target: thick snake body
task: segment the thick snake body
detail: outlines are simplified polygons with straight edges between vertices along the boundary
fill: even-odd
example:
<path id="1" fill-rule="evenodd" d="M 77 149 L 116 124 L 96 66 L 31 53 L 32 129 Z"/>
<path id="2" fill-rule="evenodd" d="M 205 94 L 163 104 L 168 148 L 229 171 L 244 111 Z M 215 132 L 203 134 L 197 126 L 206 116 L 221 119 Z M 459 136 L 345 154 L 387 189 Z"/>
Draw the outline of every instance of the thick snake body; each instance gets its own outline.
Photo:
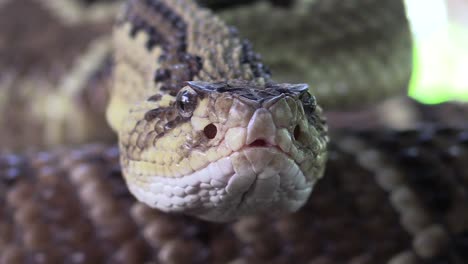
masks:
<path id="1" fill-rule="evenodd" d="M 273 79 L 283 82 L 303 82 L 311 85 L 311 91 L 325 110 L 340 109 L 356 109 L 398 94 L 403 94 L 410 78 L 412 63 L 411 37 L 403 1 L 379 1 L 371 0 L 342 2 L 338 0 L 316 1 L 271 1 L 277 5 L 268 4 L 263 1 L 257 1 L 257 4 L 221 10 L 221 17 L 229 24 L 235 25 L 242 36 L 253 41 L 255 49 L 262 57 L 271 70 Z"/>
<path id="2" fill-rule="evenodd" d="M 63 144 L 77 144 L 90 140 L 114 142 L 113 134 L 108 127 L 104 115 L 106 103 L 109 75 L 106 65 L 110 51 L 109 33 L 112 29 L 116 9 L 106 5 L 105 9 L 113 9 L 112 16 L 98 16 L 94 19 L 87 19 L 82 13 L 92 13 L 93 8 L 78 1 L 61 1 L 56 7 L 57 1 L 19 0 L 21 1 L 5 1 L 0 7 L 1 18 L 0 37 L 0 85 L 2 93 L 0 100 L 1 116 L 0 120 L 1 134 L 0 144 L 3 150 L 13 150 L 36 149 Z M 74 22 L 63 19 L 74 15 L 83 19 Z"/>
<path id="3" fill-rule="evenodd" d="M 468 222 L 467 133 L 452 129 L 434 129 L 423 132 L 413 131 L 397 132 L 347 132 L 345 137 L 336 138 L 330 146 L 328 169 L 323 179 L 318 182 L 310 200 L 297 213 L 281 216 L 274 214 L 247 217 L 228 224 L 211 223 L 178 214 L 163 213 L 140 203 L 129 193 L 121 174 L 117 147 L 106 147 L 98 144 L 26 155 L 1 155 L 0 163 L 0 263 L 220 263 L 376 263 L 407 264 L 466 263 L 468 258 L 466 254 Z"/>
<path id="4" fill-rule="evenodd" d="M 317 179 L 321 178 L 324 168 L 328 138 L 321 108 L 310 94 L 321 94 L 319 101 L 336 103 L 336 93 L 351 94 L 355 92 L 364 95 L 361 90 L 325 82 L 313 84 L 309 94 L 306 86 L 274 82 L 269 71 L 247 41 L 243 40 L 235 30 L 209 11 L 190 1 L 128 1 L 118 20 L 114 31 L 112 59 L 106 51 L 107 39 L 100 39 L 94 43 L 87 60 L 74 66 L 75 77 L 59 81 L 58 91 L 48 82 L 36 95 L 12 96 L 5 107 L 19 126 L 30 120 L 17 120 L 18 115 L 13 106 L 24 98 L 33 115 L 21 114 L 44 127 L 44 135 L 53 138 L 68 137 L 79 141 L 79 134 L 94 134 L 93 129 L 101 137 L 107 133 L 102 121 L 102 105 L 107 104 L 107 120 L 119 137 L 123 170 L 130 189 L 139 199 L 162 210 L 191 213 L 212 220 L 227 220 L 258 211 L 294 211 L 304 203 Z M 313 5 L 305 2 L 292 8 L 290 15 L 297 18 L 293 24 L 302 22 L 316 32 L 317 37 L 297 42 L 307 47 L 309 42 L 318 53 L 327 54 L 324 43 L 330 48 L 343 38 L 349 40 L 351 52 L 342 53 L 358 55 L 363 51 L 353 48 L 352 42 L 365 37 L 365 41 L 378 40 L 375 49 L 380 50 L 380 42 L 386 43 L 389 50 L 410 51 L 409 43 L 404 41 L 396 46 L 391 42 L 382 41 L 378 29 L 390 27 L 389 21 L 401 21 L 402 29 L 389 31 L 395 39 L 409 39 L 402 3 L 391 2 L 390 19 L 376 19 L 379 23 L 368 29 L 365 35 L 353 27 L 345 26 L 333 35 L 325 35 L 312 25 L 321 23 L 314 17 L 326 17 L 318 11 L 311 14 L 301 14 L 300 10 L 327 10 L 334 3 Z M 371 2 L 358 1 L 336 8 L 337 16 L 343 14 L 351 18 L 359 10 L 367 14 L 382 8 Z M 405 74 L 394 74 L 395 80 L 391 85 L 393 92 L 405 86 L 409 71 L 399 70 Z M 318 74 L 302 74 L 306 76 L 321 76 L 331 68 L 317 60 Z M 344 73 L 356 71 L 348 64 L 335 67 Z M 369 94 L 387 96 L 383 85 Z M 74 97 L 85 98 L 84 107 L 77 107 Z M 406 66 L 409 57 L 399 56 L 395 60 Z M 101 80 L 94 80 L 89 76 L 103 70 Z M 341 52 L 335 56 L 324 56 L 328 60 L 341 59 Z M 106 59 L 110 59 L 111 74 L 106 73 Z M 392 65 L 385 65 L 388 59 L 382 58 L 382 67 L 392 69 Z M 359 102 L 363 104 L 371 99 L 360 95 Z M 334 74 L 324 80 L 339 81 Z M 369 64 L 360 63 L 361 71 L 365 71 Z M 93 109 L 92 102 L 103 96 L 97 104 Z M 80 129 L 74 130 L 76 122 L 81 122 Z M 252 21 L 257 20 L 257 15 L 250 15 Z M 278 11 L 279 20 L 285 14 Z"/>
<path id="5" fill-rule="evenodd" d="M 138 263 L 155 261 L 165 263 L 223 263 L 231 261 L 258 263 L 310 262 L 315 263 L 466 263 L 467 222 L 466 153 L 466 129 L 428 129 L 421 131 L 347 133 L 333 130 L 325 177 L 317 183 L 308 202 L 307 198 L 324 169 L 328 137 L 320 108 L 302 85 L 281 84 L 273 81 L 310 82 L 310 91 L 322 106 L 360 106 L 403 90 L 409 78 L 411 46 L 403 6 L 400 1 L 350 1 L 341 6 L 334 1 L 274 1 L 230 8 L 216 11 L 227 21 L 238 26 L 240 34 L 213 14 L 190 1 L 129 1 L 118 19 L 113 39 L 109 35 L 116 6 L 105 2 L 34 0 L 0 1 L 2 25 L 0 85 L 6 96 L 0 97 L 2 148 L 19 149 L 96 140 L 113 142 L 115 138 L 105 120 L 106 107 L 110 126 L 118 133 L 120 150 L 94 145 L 21 155 L 2 155 L 0 159 L 0 263 L 106 262 Z M 184 212 L 215 221 L 225 221 L 245 214 L 260 213 L 229 224 L 211 224 L 179 215 L 164 214 L 134 200 L 127 188 L 142 202 L 165 211 Z M 275 21 L 281 21 L 276 31 L 290 34 L 291 41 L 266 34 L 255 34 L 251 22 L 268 32 Z M 273 69 L 273 76 L 239 34 L 251 37 Z M 38 23 L 22 23 L 14 14 L 28 12 Z M 222 2 L 199 1 L 203 5 L 215 8 L 230 6 Z M 306 203 L 298 213 L 281 217 L 280 212 L 296 210 Z M 50 31 L 32 30 L 37 24 Z M 62 39 L 71 41 L 54 48 Z"/>

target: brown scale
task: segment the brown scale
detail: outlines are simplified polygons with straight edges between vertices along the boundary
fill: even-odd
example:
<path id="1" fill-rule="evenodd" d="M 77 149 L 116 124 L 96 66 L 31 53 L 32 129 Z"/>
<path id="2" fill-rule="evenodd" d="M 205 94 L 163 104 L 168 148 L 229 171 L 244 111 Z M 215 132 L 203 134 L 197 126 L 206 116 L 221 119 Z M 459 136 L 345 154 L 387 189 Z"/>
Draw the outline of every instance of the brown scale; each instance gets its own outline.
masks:
<path id="1" fill-rule="evenodd" d="M 162 99 L 162 95 L 160 94 L 156 94 L 152 96 L 150 96 L 147 100 L 149 101 L 156 102 L 161 100 Z"/>
<path id="2" fill-rule="evenodd" d="M 60 212 L 64 213 L 55 219 L 52 218 L 48 220 L 56 227 L 54 234 L 61 234 L 56 237 L 56 242 L 60 247 L 63 253 L 62 257 L 71 261 L 70 248 L 76 254 L 75 257 L 84 261 L 97 261 L 104 256 L 100 247 L 102 241 L 93 237 L 94 227 L 88 216 L 82 215 L 78 212 L 86 211 L 81 202 L 78 198 L 75 187 L 71 185 L 66 174 L 63 174 L 56 182 L 60 184 L 61 188 L 55 187 L 56 193 L 50 197 L 50 205 L 56 212 Z M 92 253 L 91 248 L 96 248 Z"/>
<path id="3" fill-rule="evenodd" d="M 91 178 L 86 179 L 75 185 L 78 190 L 78 194 L 83 208 L 87 213 L 93 225 L 97 232 L 97 236 L 107 247 L 111 244 L 118 245 L 125 241 L 133 238 L 135 233 L 135 226 L 127 215 L 121 215 L 120 212 L 125 209 L 118 203 L 114 199 L 113 195 L 110 188 L 104 178 L 95 176 L 109 173 L 107 168 L 98 163 L 102 162 L 98 160 L 87 164 L 80 164 L 73 170 L 80 170 L 77 173 L 85 175 L 95 175 Z M 108 255 L 113 250 L 104 248 Z M 76 174 L 74 178 L 79 178 Z"/>
<path id="4" fill-rule="evenodd" d="M 184 263 L 189 264 L 194 263 L 206 263 L 207 255 L 207 251 L 204 247 L 199 241 L 191 239 L 179 239 L 181 238 L 167 241 L 161 248 L 159 252 L 158 257 L 159 262 L 164 263 Z"/>
<path id="5" fill-rule="evenodd" d="M 186 81 L 195 80 L 202 69 L 204 75 L 210 75 L 207 69 L 203 69 L 203 59 L 187 52 L 187 37 L 188 23 L 201 23 L 201 21 L 185 21 L 182 14 L 175 13 L 171 7 L 171 3 L 160 0 L 151 0 L 149 1 L 129 1 L 119 22 L 121 24 L 129 21 L 132 27 L 130 34 L 134 38 L 138 32 L 143 31 L 149 36 L 145 47 L 149 50 L 156 46 L 161 47 L 163 52 L 158 61 L 159 68 L 154 74 L 154 81 L 159 90 L 174 96 L 184 86 Z M 188 120 L 177 115 L 172 105 L 166 108 L 149 110 L 145 116 L 146 121 L 159 120 L 146 130 L 155 130 L 157 138 L 164 136 L 166 131 L 170 130 Z M 259 56 L 254 53 L 250 45 L 246 42 L 241 46 L 240 63 L 247 66 L 252 70 L 254 78 L 269 76 L 261 63 Z M 136 140 L 138 146 L 130 146 L 136 153 L 145 146 L 149 140 L 155 140 L 153 133 L 142 135 L 135 134 L 128 139 Z M 233 29 L 227 39 L 236 44 L 237 34 Z M 217 56 L 224 56 L 234 48 L 230 46 L 229 50 L 218 52 Z M 215 78 L 222 79 L 228 76 L 224 73 L 214 73 L 220 75 Z M 223 33 L 224 28 L 218 27 L 221 33 L 211 32 L 215 35 Z M 151 96 L 148 101 L 157 101 L 157 97 Z M 125 147 L 131 142 L 122 142 Z M 196 47 L 202 49 L 208 48 L 208 46 Z M 215 44 L 225 40 L 216 40 Z"/>
<path id="6" fill-rule="evenodd" d="M 18 246 L 9 246 L 11 245 L 7 246 L 2 250 L 2 254 L 0 254 L 0 263 L 17 264 L 21 264 L 26 263 L 27 259 L 26 254 L 23 249 Z"/>
<path id="7" fill-rule="evenodd" d="M 163 1 L 157 0 L 143 2 L 131 1 L 127 6 L 124 17 L 124 21 L 130 21 L 133 27 L 131 32 L 134 37 L 138 31 L 143 30 L 150 36 L 146 47 L 150 49 L 156 45 L 161 46 L 164 52 L 158 60 L 161 66 L 155 73 L 154 80 L 157 83 L 161 83 L 161 91 L 167 91 L 172 95 L 176 95 L 179 89 L 183 87 L 185 81 L 190 81 L 194 79 L 202 69 L 203 65 L 203 59 L 196 55 L 187 53 L 187 25 L 183 18 L 172 11 Z M 252 46 L 245 40 L 242 45 L 242 50 L 241 63 L 249 65 L 252 70 L 255 78 L 265 77 L 270 75 L 268 70 L 261 62 L 259 55 L 253 52 Z M 231 33 L 233 38 L 237 36 L 237 32 L 233 29 Z"/>
<path id="8" fill-rule="evenodd" d="M 99 145 L 90 145 L 74 150 L 62 150 L 52 154 L 43 152 L 24 157 L 1 155 L 0 168 L 28 168 L 28 174 L 8 182 L 8 192 L 0 192 L 0 202 L 8 206 L 1 206 L 0 233 L 13 238 L 6 241 L 0 240 L 0 261 L 17 264 L 22 258 L 74 263 L 90 263 L 106 259 L 116 263 L 138 263 L 154 261 L 161 263 L 185 263 L 192 259 L 202 263 L 224 263 L 236 260 L 243 260 L 253 263 L 379 263 L 411 249 L 412 238 L 400 226 L 398 216 L 392 207 L 384 191 L 378 187 L 372 174 L 360 166 L 353 156 L 336 147 L 331 147 L 329 167 L 324 178 L 317 185 L 309 203 L 297 213 L 282 217 L 258 216 L 245 218 L 233 223 L 223 224 L 210 223 L 179 215 L 162 213 L 137 202 L 127 191 L 118 166 L 118 148 Z M 427 263 L 450 259 L 466 247 L 466 233 L 453 233 L 451 249 Z M 440 142 L 458 144 L 463 135 L 457 134 L 459 138 L 450 136 L 434 136 Z M 433 169 L 446 164 L 449 160 L 439 159 L 437 164 L 429 164 Z M 367 140 L 372 141 L 379 137 L 366 136 Z M 405 150 L 404 146 L 396 145 L 396 149 Z M 3 177 L 0 185 L 6 186 Z"/>
<path id="9" fill-rule="evenodd" d="M 392 208 L 384 191 L 379 188 L 375 182 L 372 174 L 359 166 L 353 157 L 336 149 L 330 156 L 329 168 L 323 180 L 318 185 L 312 195 L 310 204 L 315 205 L 320 209 L 325 210 L 325 213 L 317 212 L 318 215 L 325 215 L 317 221 L 317 230 L 324 240 L 333 242 L 325 246 L 325 251 L 331 253 L 331 257 L 338 257 L 338 261 L 358 256 L 363 253 L 369 252 L 373 260 L 387 259 L 391 256 L 408 247 L 408 236 L 398 222 L 398 218 Z M 314 201 L 314 197 L 320 197 L 323 193 L 331 192 L 337 195 L 322 203 L 319 199 Z M 337 170 L 341 168 L 348 168 L 344 173 Z M 328 207 L 333 203 L 333 210 Z M 392 241 L 387 245 L 384 241 Z"/>
<path id="10" fill-rule="evenodd" d="M 261 56 L 253 51 L 253 47 L 251 43 L 247 40 L 243 40 L 242 47 L 243 55 L 241 59 L 241 60 L 243 64 L 248 64 L 252 69 L 255 78 L 258 78 L 266 76 L 271 76 L 270 70 L 261 61 Z"/>
<path id="11" fill-rule="evenodd" d="M 167 107 L 162 107 L 153 109 L 146 112 L 144 116 L 144 120 L 141 120 L 137 123 L 136 128 L 132 133 L 128 141 L 121 141 L 122 145 L 126 148 L 137 149 L 144 149 L 148 143 L 152 143 L 165 135 L 166 132 L 171 130 L 179 124 L 190 119 L 181 117 L 176 107 L 175 108 L 175 103 L 171 103 L 171 105 Z M 139 155 L 138 152 L 131 151 L 126 155 Z M 132 144 L 132 137 L 135 137 L 137 143 L 136 145 Z M 148 133 L 139 133 L 137 129 L 142 129 Z M 135 160 L 138 157 L 134 157 Z"/>
<path id="12" fill-rule="evenodd" d="M 165 119 L 164 119 L 160 122 L 165 124 L 169 122 L 168 121 L 173 119 L 179 115 L 177 115 L 177 111 L 174 107 L 175 105 L 174 103 L 167 107 L 162 107 L 154 109 L 151 110 L 146 113 L 145 114 L 144 119 L 148 122 L 149 122 L 159 117 L 160 119 L 162 116 L 167 117 L 169 118 Z"/>
<path id="13" fill-rule="evenodd" d="M 39 196 L 39 188 L 31 181 L 26 180 L 11 189 L 7 195 L 8 197 L 7 210 L 12 210 L 12 225 L 10 225 L 11 231 L 13 234 L 8 246 L 12 248 L 16 246 L 22 247 L 21 249 L 23 258 L 32 260 L 44 257 L 45 256 L 50 260 L 54 259 L 54 255 L 51 251 L 51 235 L 52 237 L 51 226 L 45 221 L 43 212 L 41 210 L 42 202 Z M 40 207 L 36 206 L 38 202 Z"/>
<path id="14" fill-rule="evenodd" d="M 142 239 L 137 238 L 137 239 L 126 241 L 120 246 L 114 254 L 111 259 L 111 263 L 132 264 L 143 263 L 147 258 L 148 252 L 145 244 Z"/>
<path id="15" fill-rule="evenodd" d="M 389 157 L 393 157 L 394 162 L 400 166 L 405 175 L 408 184 L 432 215 L 434 221 L 442 226 L 444 230 L 449 236 L 449 243 L 436 250 L 440 251 L 432 261 L 436 262 L 444 260 L 453 263 L 466 263 L 468 259 L 466 252 L 468 248 L 467 238 L 468 228 L 468 185 L 466 179 L 466 154 L 468 150 L 468 146 L 463 143 L 466 139 L 466 132 L 444 127 L 435 127 L 422 132 L 412 131 L 394 134 L 387 134 L 386 136 L 374 139 L 374 144 L 380 147 Z"/>
<path id="16" fill-rule="evenodd" d="M 241 254 L 241 245 L 239 241 L 233 239 L 233 234 L 231 230 L 227 229 L 219 233 L 209 242 L 208 247 L 211 251 L 210 253 L 210 257 L 213 263 L 225 263 L 229 261 L 234 259 Z"/>
<path id="17" fill-rule="evenodd" d="M 158 60 L 161 66 L 154 74 L 154 81 L 161 84 L 160 89 L 163 91 L 168 91 L 171 95 L 175 95 L 182 86 L 185 81 L 193 80 L 202 67 L 202 58 L 187 53 L 187 42 L 186 38 L 187 32 L 187 26 L 182 18 L 180 17 L 162 1 L 155 0 L 153 1 L 129 1 L 126 7 L 124 21 L 129 21 L 133 24 L 131 33 L 134 37 L 139 30 L 146 31 L 150 38 L 146 44 L 147 49 L 151 49 L 155 46 L 161 46 L 164 52 Z"/>

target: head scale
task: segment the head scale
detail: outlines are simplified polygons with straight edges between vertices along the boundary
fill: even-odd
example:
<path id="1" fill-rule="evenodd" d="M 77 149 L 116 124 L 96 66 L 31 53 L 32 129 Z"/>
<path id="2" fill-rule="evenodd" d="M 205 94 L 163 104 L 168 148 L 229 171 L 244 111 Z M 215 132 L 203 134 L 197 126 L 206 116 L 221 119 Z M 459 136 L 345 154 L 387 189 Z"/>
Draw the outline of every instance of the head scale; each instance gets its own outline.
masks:
<path id="1" fill-rule="evenodd" d="M 326 146 L 328 141 L 325 122 L 321 110 L 305 84 L 292 84 L 260 83 L 236 80 L 225 82 L 187 82 L 175 97 L 164 97 L 158 102 L 151 101 L 132 110 L 121 133 L 122 162 L 126 179 L 130 189 L 138 198 L 149 205 L 163 210 L 189 213 L 209 220 L 226 221 L 248 214 L 263 212 L 287 212 L 297 210 L 307 199 L 316 181 L 322 176 L 326 158 Z"/>

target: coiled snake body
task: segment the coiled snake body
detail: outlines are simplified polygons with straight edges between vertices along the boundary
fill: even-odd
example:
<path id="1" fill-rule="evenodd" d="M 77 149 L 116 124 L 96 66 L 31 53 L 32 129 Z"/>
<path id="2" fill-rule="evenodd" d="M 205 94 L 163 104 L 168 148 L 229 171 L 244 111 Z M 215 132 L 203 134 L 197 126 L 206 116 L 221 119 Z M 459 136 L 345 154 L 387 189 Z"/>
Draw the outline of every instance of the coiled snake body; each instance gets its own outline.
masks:
<path id="1" fill-rule="evenodd" d="M 270 213 L 276 216 L 297 210 L 306 202 L 313 187 L 324 171 L 329 138 L 321 106 L 365 105 L 370 101 L 396 93 L 406 87 L 410 71 L 410 39 L 402 3 L 398 1 L 350 1 L 342 5 L 335 1 L 272 1 L 280 6 L 263 3 L 221 11 L 223 18 L 239 26 L 241 34 L 253 34 L 249 22 L 258 22 L 258 28 L 271 29 L 272 21 L 292 20 L 277 27 L 278 32 L 296 34 L 291 46 L 285 49 L 282 43 L 288 43 L 287 35 L 263 34 L 251 35 L 278 74 L 278 79 L 272 79 L 271 74 L 248 42 L 242 40 L 238 32 L 209 11 L 188 0 L 129 0 L 120 14 L 113 35 L 113 56 L 109 57 L 109 41 L 104 32 L 109 31 L 109 15 L 105 12 L 88 13 L 85 5 L 71 1 L 75 7 L 59 7 L 76 12 L 59 18 L 66 24 L 55 31 L 68 33 L 72 27 L 82 34 L 62 52 L 67 56 L 85 48 L 79 43 L 98 36 L 82 58 L 74 63 L 51 63 L 42 70 L 12 70 L 10 63 L 18 59 L 13 55 L 4 54 L 3 75 L 0 83 L 7 91 L 7 100 L 0 101 L 4 111 L 2 143 L 15 149 L 46 138 L 45 144 L 100 139 L 112 140 L 110 130 L 103 125 L 105 115 L 113 130 L 118 133 L 122 171 L 129 189 L 140 201 L 167 212 L 182 212 L 213 221 L 229 221 L 245 215 Z M 434 241 L 442 237 L 447 241 L 447 232 L 454 242 L 465 226 L 458 223 L 458 229 L 446 231 L 422 212 L 422 206 L 412 204 L 411 210 L 418 212 L 419 221 L 404 224 L 410 232 L 424 236 L 421 241 Z M 5 184 L 14 184 L 16 170 L 33 172 L 41 163 L 31 163 L 5 156 L 0 164 L 7 169 Z M 415 252 L 406 251 L 394 257 L 395 263 L 418 263 L 418 256 L 429 259 L 444 251 L 442 246 L 424 252 L 425 245 L 414 245 Z M 377 179 L 386 190 L 414 202 L 413 192 L 400 189 L 395 171 L 388 169 L 390 182 Z M 345 140 L 333 153 L 372 153 L 360 139 Z M 34 2 L 45 10 L 57 9 L 55 2 L 46 0 L 1 1 L 4 9 L 25 8 L 25 2 Z M 106 152 L 99 148 L 81 155 L 106 157 L 99 162 L 115 162 L 112 148 Z M 317 24 L 325 24 L 297 41 L 297 36 L 305 29 L 294 30 L 290 25 L 312 27 Z M 76 172 L 72 178 L 72 183 L 85 186 L 86 177 Z M 89 162 L 85 157 L 62 161 L 66 168 L 76 163 Z M 386 259 L 404 249 L 396 247 L 382 254 Z M 21 135 L 15 135 L 11 127 L 30 127 Z M 149 224 L 135 212 L 133 219 L 143 226 Z M 299 82 L 302 77 L 311 84 L 287 84 L 280 81 Z M 14 203 L 22 194 L 12 194 L 7 203 Z M 61 78 L 60 71 L 67 70 L 75 74 Z M 350 18 L 355 24 L 340 21 L 339 16 Z M 217 3 L 199 1 L 205 5 L 217 8 Z M 395 201 L 400 211 L 407 212 L 401 202 Z M 92 196 L 87 200 L 85 207 L 93 207 Z M 103 217 L 91 216 L 92 221 L 106 221 Z M 462 258 L 458 251 L 450 255 L 457 260 Z M 306 54 L 313 64 L 308 64 L 300 54 Z M 237 231 L 241 240 L 246 243 L 250 240 Z M 372 163 L 383 165 L 385 159 L 376 159 Z M 98 187 L 95 195 L 107 195 Z M 403 234 L 401 228 L 396 228 L 398 235 Z M 369 155 L 362 155 L 362 164 Z M 464 133 L 458 134 L 461 143 Z M 376 168 L 362 165 L 371 171 Z M 98 224 L 102 229 L 108 224 Z M 329 182 L 323 185 L 335 186 Z"/>
<path id="2" fill-rule="evenodd" d="M 308 85 L 274 82 L 269 71 L 263 64 L 248 42 L 239 37 L 237 31 L 207 10 L 190 1 L 128 1 L 120 15 L 113 36 L 114 51 L 108 67 L 112 73 L 106 119 L 119 137 L 123 170 L 130 189 L 138 198 L 150 205 L 166 211 L 180 211 L 219 221 L 232 219 L 245 214 L 275 211 L 295 211 L 306 201 L 316 180 L 322 176 L 326 159 L 327 131 L 321 109 L 311 94 L 322 93 L 320 100 L 336 104 L 337 92 L 352 88 L 332 83 L 341 78 L 335 74 L 326 78 L 327 62 L 317 60 L 317 72 L 303 75 L 331 80 L 331 84 L 323 81 L 311 87 L 319 87 L 308 92 Z M 64 124 L 69 127 L 70 133 L 76 133 L 73 123 L 81 121 L 88 130 L 105 131 L 99 118 L 87 118 L 97 111 L 76 111 L 69 98 L 82 94 L 95 101 L 96 96 L 106 93 L 105 77 L 101 77 L 101 88 L 79 89 L 90 81 L 85 78 L 64 79 L 61 91 L 46 95 L 36 92 L 36 102 L 31 99 L 33 111 L 47 111 L 34 119 L 44 120 L 46 130 L 56 127 L 56 131 L 47 131 L 46 137 L 62 132 Z M 77 76 L 87 76 L 106 68 L 106 44 L 98 42 L 88 59 L 98 61 L 77 66 Z M 362 30 L 350 27 L 343 23 L 335 27 L 346 34 L 336 33 L 322 36 L 310 40 L 306 37 L 302 41 L 325 53 L 324 45 L 331 45 L 347 35 L 359 35 Z M 366 11 L 383 9 L 371 2 L 356 1 L 336 9 L 351 17 L 359 7 Z M 351 51 L 323 57 L 327 60 L 360 57 L 361 48 L 352 51 L 352 38 L 348 36 Z M 393 2 L 390 17 L 406 26 L 405 17 L 395 18 L 404 14 L 401 3 Z M 290 14 L 299 17 L 304 24 L 321 24 L 314 20 L 314 14 L 300 14 L 297 6 Z M 324 10 L 331 9 L 334 3 L 315 4 L 301 3 L 302 8 Z M 408 71 L 403 74 L 394 74 L 393 87 L 405 87 Z M 388 42 L 389 50 L 408 51 L 411 47 L 404 42 L 397 45 Z M 360 99 L 362 105 L 371 98 L 387 95 L 383 86 L 369 97 Z M 407 27 L 391 33 L 406 41 L 408 37 Z M 332 66 L 345 74 L 357 70 L 346 66 Z M 381 39 L 378 35 L 374 36 L 370 29 L 366 36 L 377 39 L 376 46 Z M 359 72 L 369 68 L 367 62 L 359 64 Z M 260 5 L 258 13 L 251 16 L 253 21 L 263 12 Z M 372 27 L 387 26 L 388 22 L 384 20 Z M 395 61 L 407 62 L 409 58 L 400 56 Z M 290 73 L 281 78 L 292 79 L 295 75 Z M 278 61 L 288 61 L 280 56 L 273 56 Z M 279 18 L 285 14 L 278 13 Z"/>

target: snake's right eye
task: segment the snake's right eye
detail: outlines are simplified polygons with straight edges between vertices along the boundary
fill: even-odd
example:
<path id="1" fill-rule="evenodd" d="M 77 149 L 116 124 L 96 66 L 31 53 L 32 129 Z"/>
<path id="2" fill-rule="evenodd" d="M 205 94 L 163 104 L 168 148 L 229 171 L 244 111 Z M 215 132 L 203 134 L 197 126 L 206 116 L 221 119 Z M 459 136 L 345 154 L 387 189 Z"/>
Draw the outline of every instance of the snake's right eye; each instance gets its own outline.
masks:
<path id="1" fill-rule="evenodd" d="M 198 94 L 192 89 L 187 87 L 179 92 L 176 99 L 176 102 L 178 110 L 181 116 L 186 118 L 191 117 L 197 106 L 198 102 Z"/>
<path id="2" fill-rule="evenodd" d="M 305 108 L 306 107 L 307 107 L 313 111 L 316 109 L 317 105 L 316 98 L 313 96 L 307 91 L 306 91 L 301 94 L 300 98 Z"/>

